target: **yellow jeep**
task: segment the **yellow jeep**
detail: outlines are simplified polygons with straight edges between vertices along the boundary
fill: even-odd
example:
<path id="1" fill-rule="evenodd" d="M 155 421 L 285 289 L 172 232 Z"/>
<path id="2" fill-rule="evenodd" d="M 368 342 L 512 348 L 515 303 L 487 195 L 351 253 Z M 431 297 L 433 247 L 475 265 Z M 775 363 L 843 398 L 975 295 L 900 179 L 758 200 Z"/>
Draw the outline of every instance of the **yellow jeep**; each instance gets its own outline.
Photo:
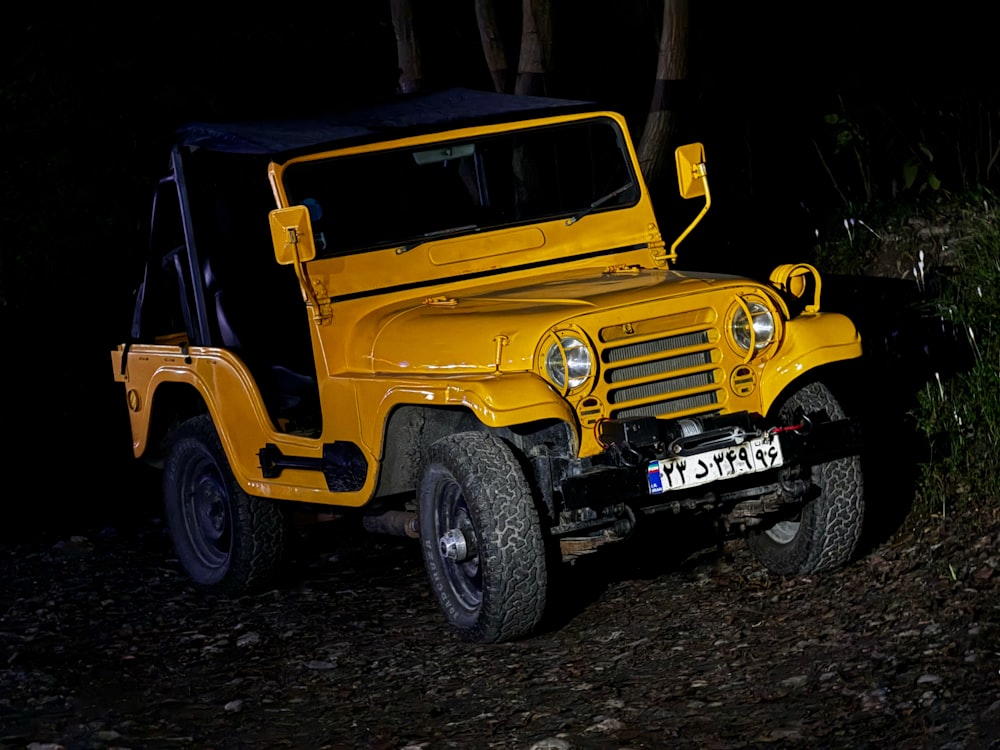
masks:
<path id="1" fill-rule="evenodd" d="M 672 270 L 678 244 L 708 210 L 710 197 L 701 145 L 677 149 L 681 195 L 705 200 L 695 222 L 668 246 L 662 236 L 623 116 L 582 104 L 463 91 L 399 99 L 370 109 L 299 122 L 190 126 L 181 130 L 155 197 L 148 259 L 128 341 L 111 352 L 115 378 L 124 384 L 135 455 L 163 465 L 166 519 L 181 563 L 196 585 L 236 593 L 268 583 L 286 555 L 289 508 L 361 515 L 368 530 L 419 537 L 430 583 L 449 623 L 468 641 L 493 642 L 529 634 L 543 617 L 553 549 L 568 558 L 626 537 L 651 514 L 712 515 L 725 529 L 743 532 L 759 561 L 779 574 L 802 574 L 844 564 L 855 550 L 864 511 L 857 430 L 823 380 L 829 366 L 861 355 L 860 337 L 849 318 L 820 310 L 821 279 L 810 265 L 779 266 L 767 282 Z"/>

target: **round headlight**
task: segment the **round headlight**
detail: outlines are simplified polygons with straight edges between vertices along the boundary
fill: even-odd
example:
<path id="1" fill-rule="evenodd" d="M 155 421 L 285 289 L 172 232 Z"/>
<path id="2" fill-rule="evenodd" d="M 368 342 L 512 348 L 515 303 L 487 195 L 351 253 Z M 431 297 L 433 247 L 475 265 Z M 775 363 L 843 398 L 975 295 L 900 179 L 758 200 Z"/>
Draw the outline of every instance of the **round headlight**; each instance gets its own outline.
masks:
<path id="1" fill-rule="evenodd" d="M 732 323 L 732 334 L 735 341 L 740 348 L 749 351 L 752 341 L 756 350 L 761 350 L 773 341 L 775 330 L 775 323 L 773 315 L 769 309 L 760 302 L 750 301 L 745 301 L 745 307 L 740 305 L 733 316 Z M 747 315 L 749 310 L 749 320 Z"/>
<path id="2" fill-rule="evenodd" d="M 581 385 L 590 377 L 592 370 L 592 359 L 590 351 L 586 344 L 578 338 L 572 337 L 564 337 L 551 345 L 546 354 L 545 361 L 546 372 L 550 380 L 561 389 L 567 388 L 572 389 Z"/>

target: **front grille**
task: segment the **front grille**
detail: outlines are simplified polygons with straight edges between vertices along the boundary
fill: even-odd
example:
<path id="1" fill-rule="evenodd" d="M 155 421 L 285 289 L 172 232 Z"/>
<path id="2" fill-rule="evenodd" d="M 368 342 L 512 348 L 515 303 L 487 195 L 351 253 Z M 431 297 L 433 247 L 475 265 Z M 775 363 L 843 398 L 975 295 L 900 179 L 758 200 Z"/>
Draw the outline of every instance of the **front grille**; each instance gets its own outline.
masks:
<path id="1" fill-rule="evenodd" d="M 612 418 L 656 417 L 715 411 L 719 400 L 716 363 L 722 358 L 715 345 L 718 340 L 717 332 L 712 327 L 679 332 L 651 331 L 643 325 L 643 339 L 623 344 L 620 336 L 602 350 L 601 357 L 605 365 L 604 379 Z"/>

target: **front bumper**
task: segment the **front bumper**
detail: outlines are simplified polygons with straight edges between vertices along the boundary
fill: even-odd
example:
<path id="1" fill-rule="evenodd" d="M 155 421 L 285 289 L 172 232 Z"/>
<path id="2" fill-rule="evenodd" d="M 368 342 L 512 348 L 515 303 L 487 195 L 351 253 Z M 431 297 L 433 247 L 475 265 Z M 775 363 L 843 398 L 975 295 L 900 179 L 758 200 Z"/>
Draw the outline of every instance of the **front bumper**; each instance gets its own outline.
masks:
<path id="1" fill-rule="evenodd" d="M 794 499 L 803 495 L 807 486 L 790 478 L 807 475 L 805 467 L 860 453 L 863 441 L 860 423 L 850 419 L 831 421 L 822 414 L 803 415 L 801 423 L 767 428 L 755 424 L 746 412 L 684 420 L 637 419 L 604 421 L 600 426 L 601 441 L 608 449 L 580 473 L 564 478 L 560 486 L 566 510 L 589 508 L 597 511 L 624 501 L 638 507 L 705 499 L 745 498 L 768 492 L 780 492 Z"/>

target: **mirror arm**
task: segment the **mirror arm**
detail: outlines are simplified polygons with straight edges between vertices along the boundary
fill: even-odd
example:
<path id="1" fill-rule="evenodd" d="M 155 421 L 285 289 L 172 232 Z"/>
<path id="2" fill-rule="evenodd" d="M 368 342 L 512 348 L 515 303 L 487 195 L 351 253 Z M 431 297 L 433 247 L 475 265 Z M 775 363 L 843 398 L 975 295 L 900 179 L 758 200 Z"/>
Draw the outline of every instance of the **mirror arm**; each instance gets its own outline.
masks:
<path id="1" fill-rule="evenodd" d="M 669 259 L 675 260 L 677 256 L 677 248 L 682 241 L 687 237 L 700 222 L 707 213 L 711 206 L 711 196 L 705 163 L 702 162 L 694 166 L 698 173 L 696 179 L 700 179 L 704 190 L 705 202 L 704 206 L 691 223 L 672 243 L 670 252 Z"/>

